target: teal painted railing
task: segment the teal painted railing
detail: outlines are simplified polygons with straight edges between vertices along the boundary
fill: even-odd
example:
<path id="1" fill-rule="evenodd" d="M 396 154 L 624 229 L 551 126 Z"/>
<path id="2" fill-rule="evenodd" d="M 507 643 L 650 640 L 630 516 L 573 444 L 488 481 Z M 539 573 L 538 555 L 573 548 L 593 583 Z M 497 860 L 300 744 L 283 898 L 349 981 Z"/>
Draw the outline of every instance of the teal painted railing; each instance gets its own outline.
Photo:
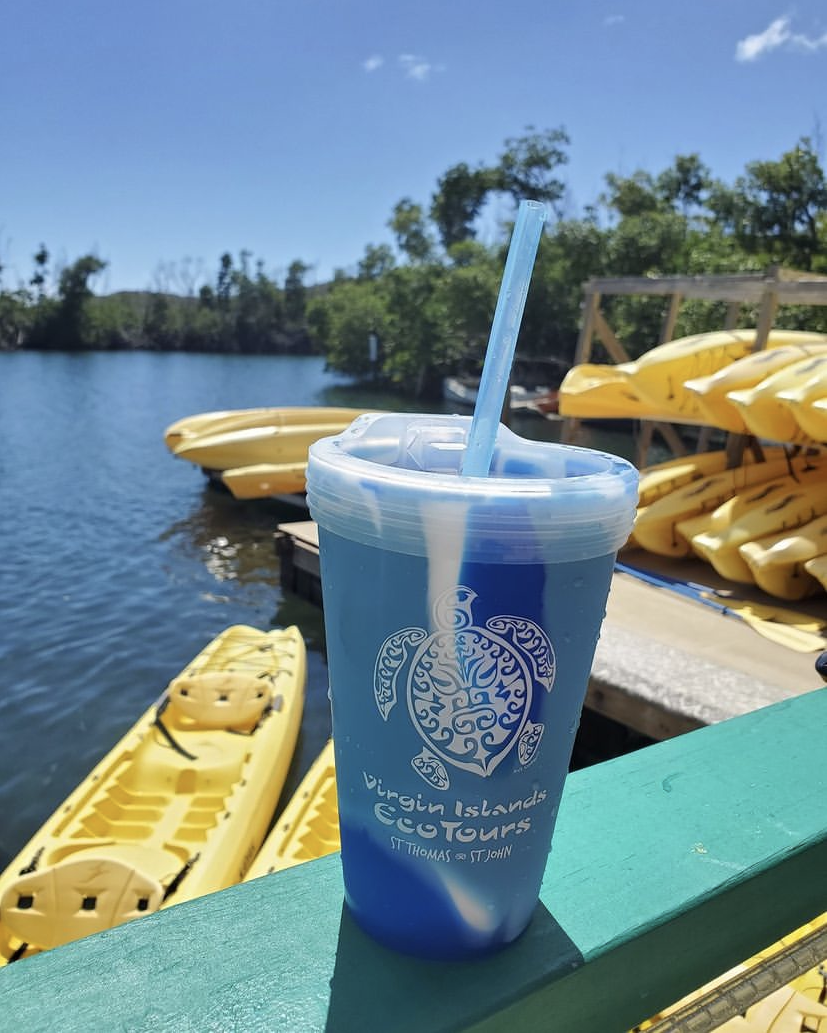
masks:
<path id="1" fill-rule="evenodd" d="M 14 964 L 0 971 L 0 1015 L 7 1030 L 297 1031 L 526 1031 L 625 1030 L 827 909 L 827 689 L 818 689 L 780 704 L 658 744 L 570 775 L 537 911 L 528 931 L 508 950 L 475 964 L 426 963 L 390 953 L 362 935 L 343 910 L 340 862 L 336 855 L 197 900 Z"/>

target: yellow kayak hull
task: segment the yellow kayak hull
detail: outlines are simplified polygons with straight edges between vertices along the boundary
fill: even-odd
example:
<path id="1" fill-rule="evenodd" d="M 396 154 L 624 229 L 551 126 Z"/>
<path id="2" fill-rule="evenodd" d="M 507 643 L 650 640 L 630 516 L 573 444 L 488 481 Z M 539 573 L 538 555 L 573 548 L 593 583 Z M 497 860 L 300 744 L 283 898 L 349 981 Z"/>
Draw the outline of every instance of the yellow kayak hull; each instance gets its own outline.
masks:
<path id="1" fill-rule="evenodd" d="M 266 407 L 208 412 L 185 417 L 166 428 L 164 435 L 166 445 L 172 451 L 186 441 L 202 435 L 211 435 L 254 427 L 284 427 L 311 423 L 315 424 L 329 422 L 346 425 L 364 411 L 359 409 L 312 406 L 297 407 Z"/>
<path id="2" fill-rule="evenodd" d="M 752 464 L 708 475 L 684 485 L 638 511 L 633 531 L 634 541 L 646 550 L 659 555 L 677 557 L 691 555 L 691 546 L 680 530 L 680 522 L 714 511 L 724 502 L 743 490 L 784 475 L 790 470 L 786 459 L 776 458 L 763 463 Z"/>
<path id="3" fill-rule="evenodd" d="M 691 536 L 692 550 L 712 565 L 722 577 L 745 583 L 753 583 L 752 573 L 740 550 L 744 544 L 785 530 L 796 529 L 827 512 L 827 480 L 824 463 L 808 463 L 797 468 L 795 477 L 781 477 L 737 494 L 725 502 L 713 513 L 706 529 Z"/>
<path id="4" fill-rule="evenodd" d="M 340 850 L 340 840 L 333 742 L 331 738 L 316 759 L 277 821 L 247 873 L 245 882 Z"/>
<path id="5" fill-rule="evenodd" d="M 822 442 L 827 441 L 827 369 L 820 371 L 803 385 L 780 391 L 778 397 L 789 409 L 804 435 L 815 441 Z"/>
<path id="6" fill-rule="evenodd" d="M 0 965 L 171 905 L 241 882 L 267 831 L 293 755 L 303 709 L 306 674 L 305 644 L 297 628 L 266 632 L 236 624 L 219 635 L 171 683 L 158 705 L 151 706 L 43 825 L 0 876 Z M 227 723 L 218 728 L 216 713 Z"/>
<path id="7" fill-rule="evenodd" d="M 709 424 L 742 431 L 742 417 L 720 388 L 721 382 L 712 378 L 751 355 L 757 330 L 732 330 L 698 334 L 674 340 L 651 349 L 635 361 L 614 365 L 581 364 L 570 369 L 560 386 L 559 411 L 562 416 L 582 418 L 639 418 L 688 423 Z M 793 361 L 797 355 L 808 355 L 827 348 L 827 335 L 798 331 L 772 330 L 757 365 L 747 367 L 748 375 L 759 375 L 764 363 L 772 369 Z M 768 352 L 783 350 L 783 359 L 763 358 Z M 747 386 L 736 380 L 726 391 Z"/>
<path id="8" fill-rule="evenodd" d="M 724 472 L 727 467 L 727 455 L 725 450 L 719 450 L 678 457 L 662 463 L 644 468 L 640 473 L 638 503 L 640 508 L 648 505 L 669 494 L 676 489 L 707 476 Z M 783 449 L 766 449 L 763 454 L 763 459 L 767 462 L 784 458 Z M 745 450 L 743 457 L 743 464 L 753 466 L 757 461 L 750 450 Z"/>
<path id="9" fill-rule="evenodd" d="M 685 387 L 687 381 L 713 374 L 750 354 L 755 342 L 757 330 L 733 330 L 698 334 L 675 340 L 651 349 L 629 366 L 631 387 L 639 397 L 659 411 L 672 414 L 673 418 L 691 422 L 706 423 L 698 401 L 698 395 Z M 766 344 L 767 350 L 792 345 L 827 344 L 827 336 L 800 331 L 772 330 Z"/>
<path id="10" fill-rule="evenodd" d="M 827 591 L 827 554 L 817 556 L 809 560 L 805 561 L 804 566 L 806 572 L 820 582 L 825 591 Z"/>
<path id="11" fill-rule="evenodd" d="M 306 489 L 306 480 L 307 460 L 293 463 L 271 464 L 259 464 L 225 470 L 221 473 L 221 479 L 236 499 L 243 499 L 261 498 L 275 495 L 303 493 Z"/>
<path id="12" fill-rule="evenodd" d="M 827 384 L 827 355 L 816 355 L 793 363 L 767 377 L 753 388 L 728 392 L 726 398 L 737 407 L 750 433 L 769 440 L 797 443 L 803 443 L 812 439 L 803 430 L 786 400 L 787 393 L 797 391 L 819 381 Z"/>
<path id="13" fill-rule="evenodd" d="M 817 344 L 785 345 L 748 355 L 709 376 L 686 381 L 684 387 L 695 395 L 704 422 L 726 430 L 738 433 L 748 433 L 749 429 L 736 405 L 727 396 L 729 392 L 754 388 L 769 376 L 797 362 L 827 351 L 827 344 Z"/>
<path id="14" fill-rule="evenodd" d="M 291 426 L 275 426 L 253 427 L 227 431 L 222 433 L 200 435 L 177 446 L 174 454 L 204 469 L 220 471 L 259 464 L 290 464 L 298 462 L 307 462 L 309 446 L 319 439 L 340 433 L 351 423 L 351 418 L 338 421 L 305 423 Z"/>
<path id="15" fill-rule="evenodd" d="M 794 529 L 786 529 L 774 534 L 747 542 L 739 547 L 740 555 L 746 563 L 756 584 L 766 592 L 776 597 L 793 601 L 803 599 L 822 590 L 821 583 L 805 569 L 805 562 L 827 553 L 827 516 L 821 516 Z"/>
<path id="16" fill-rule="evenodd" d="M 571 368 L 562 381 L 558 395 L 558 411 L 561 416 L 588 419 L 629 419 L 650 418 L 658 415 L 657 411 L 638 397 L 631 384 L 628 373 L 628 364 L 616 365 L 581 364 Z"/>

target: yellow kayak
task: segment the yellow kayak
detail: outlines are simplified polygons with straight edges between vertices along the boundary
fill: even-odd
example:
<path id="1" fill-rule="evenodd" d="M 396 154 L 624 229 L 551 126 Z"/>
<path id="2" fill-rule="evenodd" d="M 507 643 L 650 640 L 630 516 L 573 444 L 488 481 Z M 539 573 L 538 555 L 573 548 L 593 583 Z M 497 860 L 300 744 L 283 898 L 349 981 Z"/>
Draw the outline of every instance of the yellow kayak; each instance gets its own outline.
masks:
<path id="1" fill-rule="evenodd" d="M 822 397 L 809 400 L 803 408 L 793 410 L 796 419 L 804 432 L 810 435 L 812 439 L 821 442 L 827 442 L 827 397 Z"/>
<path id="2" fill-rule="evenodd" d="M 738 409 L 750 432 L 765 439 L 788 442 L 803 442 L 810 439 L 800 426 L 785 399 L 787 392 L 795 392 L 818 380 L 824 380 L 827 369 L 827 355 L 816 355 L 793 363 L 767 377 L 751 389 L 728 392 L 727 397 Z"/>
<path id="3" fill-rule="evenodd" d="M 807 561 L 827 553 L 827 516 L 821 516 L 794 529 L 785 529 L 775 534 L 744 543 L 739 548 L 740 555 L 746 563 L 756 584 L 771 595 L 788 600 L 799 600 L 823 590 L 821 583 L 806 570 L 804 565 Z"/>
<path id="4" fill-rule="evenodd" d="M 799 386 L 781 390 L 778 395 L 779 400 L 788 407 L 803 434 L 813 440 L 821 442 L 827 441 L 827 369 L 817 371 L 815 376 Z"/>
<path id="5" fill-rule="evenodd" d="M 352 421 L 352 416 L 334 421 L 309 422 L 292 425 L 272 425 L 231 430 L 221 433 L 200 435 L 184 441 L 175 448 L 174 454 L 207 470 L 222 470 L 261 464 L 288 464 L 307 461 L 309 446 L 321 438 L 341 433 Z"/>
<path id="6" fill-rule="evenodd" d="M 753 583 L 750 568 L 738 548 L 746 543 L 788 529 L 796 529 L 827 512 L 827 479 L 822 462 L 797 468 L 795 477 L 786 476 L 738 493 L 715 510 L 706 529 L 691 536 L 692 550 L 712 565 L 722 577 L 745 583 Z"/>
<path id="7" fill-rule="evenodd" d="M 817 354 L 827 352 L 827 344 L 813 343 L 814 344 L 785 345 L 751 354 L 736 361 L 711 375 L 686 381 L 684 387 L 697 397 L 697 403 L 704 421 L 714 426 L 737 433 L 749 433 L 748 428 L 738 408 L 727 396 L 729 392 L 753 388 L 770 375 L 792 364 Z"/>
<path id="8" fill-rule="evenodd" d="M 218 411 L 196 414 L 179 420 L 165 429 L 164 438 L 167 446 L 172 452 L 183 442 L 201 435 L 211 435 L 254 427 L 276 426 L 281 427 L 312 423 L 348 423 L 363 411 L 358 409 L 313 406 L 297 407 L 266 407 Z"/>
<path id="9" fill-rule="evenodd" d="M 331 738 L 312 765 L 271 831 L 246 875 L 245 882 L 340 850 L 340 840 L 333 743 Z"/>
<path id="10" fill-rule="evenodd" d="M 692 549 L 678 527 L 682 521 L 716 510 L 721 504 L 743 490 L 785 475 L 791 469 L 786 458 L 774 458 L 767 462 L 751 464 L 709 475 L 689 483 L 654 501 L 636 516 L 633 533 L 635 542 L 646 550 L 660 555 L 676 557 L 689 555 Z M 793 467 L 804 465 L 801 460 L 792 460 Z"/>
<path id="11" fill-rule="evenodd" d="M 698 400 L 698 395 L 685 387 L 686 381 L 711 375 L 751 353 L 756 337 L 756 329 L 703 333 L 678 339 L 653 348 L 631 364 L 630 377 L 631 387 L 642 400 L 661 412 L 671 413 L 674 418 L 694 422 L 705 422 Z M 827 344 L 827 336 L 799 331 L 772 330 L 765 345 L 769 349 L 791 345 Z"/>
<path id="12" fill-rule="evenodd" d="M 190 415 L 176 421 L 164 430 L 164 442 L 171 451 L 184 440 L 215 429 L 229 429 L 236 427 L 259 425 L 272 419 L 280 410 L 269 407 L 259 407 L 236 410 L 220 410 Z"/>
<path id="13" fill-rule="evenodd" d="M 616 365 L 601 365 L 584 363 L 571 368 L 563 379 L 558 395 L 558 411 L 561 416 L 588 419 L 627 419 L 650 418 L 658 415 L 657 411 L 638 397 L 629 380 L 628 369 L 630 364 Z"/>
<path id="14" fill-rule="evenodd" d="M 306 489 L 306 477 L 307 463 L 306 459 L 300 462 L 276 464 L 260 464 L 223 470 L 220 478 L 236 499 L 243 499 L 261 498 L 275 495 L 303 493 Z"/>
<path id="15" fill-rule="evenodd" d="M 718 450 L 679 457 L 641 470 L 639 484 L 639 508 L 648 505 L 678 488 L 709 475 L 721 473 L 727 469 L 727 455 L 725 450 Z M 764 450 L 764 462 L 784 458 L 783 450 L 778 448 Z M 753 465 L 757 461 L 748 448 L 743 455 L 743 465 Z"/>
<path id="16" fill-rule="evenodd" d="M 820 582 L 823 588 L 827 591 L 827 554 L 817 556 L 809 560 L 805 561 L 804 566 L 806 572 Z"/>
<path id="17" fill-rule="evenodd" d="M 305 644 L 297 628 L 266 632 L 236 624 L 219 635 L 169 685 L 157 704 L 151 706 L 46 822 L 0 876 L 0 965 L 240 882 L 259 848 L 278 800 L 293 755 L 303 708 L 306 676 Z"/>

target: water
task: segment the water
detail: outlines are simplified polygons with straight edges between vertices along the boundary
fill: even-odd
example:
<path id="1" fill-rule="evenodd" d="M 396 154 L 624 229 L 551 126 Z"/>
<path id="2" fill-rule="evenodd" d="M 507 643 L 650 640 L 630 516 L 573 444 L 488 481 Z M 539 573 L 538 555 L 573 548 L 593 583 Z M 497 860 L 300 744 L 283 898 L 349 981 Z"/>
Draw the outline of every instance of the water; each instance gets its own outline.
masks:
<path id="1" fill-rule="evenodd" d="M 270 499 L 241 502 L 210 487 L 198 469 L 171 456 L 163 442 L 163 428 L 181 417 L 204 411 L 271 405 L 344 405 L 421 410 L 435 407 L 354 388 L 314 357 L 217 356 L 143 353 L 87 354 L 0 353 L 0 530 L 3 554 L 0 570 L 0 866 L 4 866 L 101 757 L 207 642 L 232 622 L 263 628 L 298 623 L 307 642 L 309 675 L 302 732 L 283 798 L 284 802 L 329 736 L 330 721 L 321 611 L 281 591 L 272 535 L 278 522 L 306 518 L 296 507 Z M 556 438 L 559 425 L 529 416 L 514 420 L 513 430 L 528 437 Z M 627 436 L 615 435 L 590 442 L 628 456 L 633 444 Z"/>

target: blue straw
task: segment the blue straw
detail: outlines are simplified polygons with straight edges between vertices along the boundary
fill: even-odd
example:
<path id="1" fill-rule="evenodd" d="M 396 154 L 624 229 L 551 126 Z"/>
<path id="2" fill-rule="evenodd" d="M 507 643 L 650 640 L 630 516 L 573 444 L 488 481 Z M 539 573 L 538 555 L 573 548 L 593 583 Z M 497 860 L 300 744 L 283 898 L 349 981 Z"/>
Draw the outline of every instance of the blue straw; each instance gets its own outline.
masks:
<path id="1" fill-rule="evenodd" d="M 509 379 L 532 272 L 546 214 L 545 206 L 539 202 L 525 200 L 520 203 L 506 262 L 490 335 L 477 399 L 461 471 L 463 476 L 488 476 Z"/>

